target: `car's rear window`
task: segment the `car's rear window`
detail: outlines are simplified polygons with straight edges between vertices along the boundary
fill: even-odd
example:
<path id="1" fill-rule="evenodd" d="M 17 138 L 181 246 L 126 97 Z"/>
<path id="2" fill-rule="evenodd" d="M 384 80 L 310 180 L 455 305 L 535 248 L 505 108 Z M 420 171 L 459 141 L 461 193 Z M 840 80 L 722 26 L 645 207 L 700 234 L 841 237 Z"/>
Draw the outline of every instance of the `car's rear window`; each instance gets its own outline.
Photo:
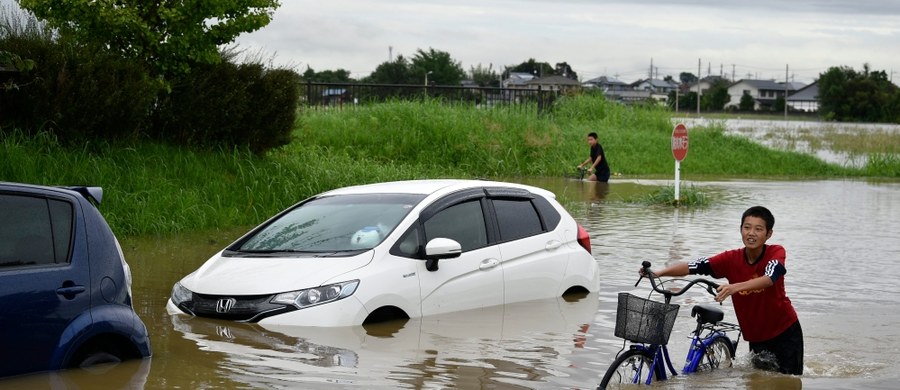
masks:
<path id="1" fill-rule="evenodd" d="M 0 194 L 0 267 L 58 264 L 68 262 L 72 225 L 72 207 L 70 203 L 60 200 L 16 194 Z"/>
<path id="2" fill-rule="evenodd" d="M 318 253 L 346 252 L 371 249 L 381 243 L 384 239 L 425 196 L 410 194 L 359 194 L 330 196 L 313 199 L 293 209 L 273 221 L 232 249 L 242 252 L 273 253 L 287 252 Z"/>

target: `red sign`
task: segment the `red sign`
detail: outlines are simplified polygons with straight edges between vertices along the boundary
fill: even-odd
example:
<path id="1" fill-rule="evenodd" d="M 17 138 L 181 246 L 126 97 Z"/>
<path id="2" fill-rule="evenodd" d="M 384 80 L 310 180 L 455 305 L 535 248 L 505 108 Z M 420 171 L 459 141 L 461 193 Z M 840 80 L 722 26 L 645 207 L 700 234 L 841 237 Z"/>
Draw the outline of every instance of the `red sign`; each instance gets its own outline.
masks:
<path id="1" fill-rule="evenodd" d="M 678 161 L 682 161 L 685 157 L 688 151 L 689 142 L 688 141 L 688 132 L 685 125 L 679 123 L 674 129 L 672 135 L 672 151 L 674 158 Z"/>

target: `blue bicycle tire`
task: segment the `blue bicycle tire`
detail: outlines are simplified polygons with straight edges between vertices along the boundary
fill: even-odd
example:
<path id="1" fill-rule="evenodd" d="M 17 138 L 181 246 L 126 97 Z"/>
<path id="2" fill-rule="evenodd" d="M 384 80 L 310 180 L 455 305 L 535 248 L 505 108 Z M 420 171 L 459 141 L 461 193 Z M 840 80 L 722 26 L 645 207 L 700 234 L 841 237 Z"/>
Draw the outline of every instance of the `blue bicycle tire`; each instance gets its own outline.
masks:
<path id="1" fill-rule="evenodd" d="M 653 363 L 654 355 L 648 351 L 639 349 L 631 349 L 620 354 L 610 366 L 597 389 L 614 389 L 624 386 L 631 386 L 638 367 L 641 366 L 638 384 L 644 384 L 648 373 Z M 660 361 L 655 370 L 652 381 L 655 381 L 662 377 L 659 372 L 665 369 Z"/>
<path id="2" fill-rule="evenodd" d="M 728 368 L 732 366 L 735 355 L 734 346 L 728 338 L 724 337 L 717 337 L 706 348 L 700 362 L 697 367 L 697 371 L 710 371 L 723 368 Z"/>

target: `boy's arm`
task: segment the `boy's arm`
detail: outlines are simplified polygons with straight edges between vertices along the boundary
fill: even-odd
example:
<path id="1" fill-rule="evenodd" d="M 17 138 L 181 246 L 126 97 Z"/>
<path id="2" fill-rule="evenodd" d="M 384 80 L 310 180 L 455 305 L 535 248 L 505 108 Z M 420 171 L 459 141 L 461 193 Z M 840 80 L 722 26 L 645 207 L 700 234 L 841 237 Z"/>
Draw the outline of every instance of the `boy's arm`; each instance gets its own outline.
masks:
<path id="1" fill-rule="evenodd" d="M 669 266 L 661 270 L 653 272 L 658 276 L 686 276 L 689 272 L 688 263 L 683 262 L 679 262 L 679 263 Z M 641 268 L 639 273 L 643 274 L 643 268 Z"/>
<path id="2" fill-rule="evenodd" d="M 771 286 L 774 284 L 771 277 L 764 275 L 744 282 L 733 284 L 724 284 L 719 287 L 717 295 L 715 299 L 716 301 L 721 302 L 730 296 L 743 291 L 762 290 Z"/>

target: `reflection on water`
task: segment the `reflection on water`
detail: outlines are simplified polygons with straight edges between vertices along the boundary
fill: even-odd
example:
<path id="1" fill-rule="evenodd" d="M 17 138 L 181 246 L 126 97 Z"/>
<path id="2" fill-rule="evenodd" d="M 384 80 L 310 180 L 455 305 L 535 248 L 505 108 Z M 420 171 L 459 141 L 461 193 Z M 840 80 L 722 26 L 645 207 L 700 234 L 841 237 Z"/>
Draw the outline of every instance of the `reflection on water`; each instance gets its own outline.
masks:
<path id="1" fill-rule="evenodd" d="M 197 318 L 167 316 L 164 306 L 173 283 L 245 232 L 248 228 L 165 237 L 122 238 L 122 245 L 134 274 L 135 306 L 150 330 L 154 356 L 150 359 L 108 367 L 101 381 L 96 374 L 78 370 L 0 380 L 0 388 L 102 388 L 108 379 L 120 387 L 149 388 L 593 388 L 624 343 L 613 336 L 617 292 L 647 293 L 646 283 L 635 289 L 636 272 L 642 259 L 661 266 L 669 260 L 688 260 L 742 245 L 738 232 L 740 214 L 749 206 L 759 204 L 769 207 L 777 217 L 772 242 L 787 247 L 787 289 L 801 319 L 805 336 L 805 376 L 797 378 L 754 370 L 747 358 L 747 343 L 740 342 L 735 368 L 725 371 L 672 378 L 664 387 L 680 389 L 707 388 L 895 388 L 899 376 L 892 367 L 900 355 L 900 293 L 895 262 L 900 256 L 900 183 L 872 183 L 860 181 L 729 181 L 692 183 L 701 191 L 716 192 L 720 201 L 708 207 L 677 209 L 624 203 L 620 201 L 669 181 L 617 180 L 607 184 L 560 179 L 526 180 L 554 192 L 591 234 L 593 251 L 603 275 L 601 292 L 570 301 L 554 299 L 372 326 L 329 329 L 285 327 L 274 328 Z M 689 315 L 690 304 L 712 300 L 698 292 L 675 302 L 682 305 L 669 346 L 676 365 L 687 354 L 687 334 L 694 327 Z M 730 304 L 725 303 L 726 319 L 735 319 Z"/>

